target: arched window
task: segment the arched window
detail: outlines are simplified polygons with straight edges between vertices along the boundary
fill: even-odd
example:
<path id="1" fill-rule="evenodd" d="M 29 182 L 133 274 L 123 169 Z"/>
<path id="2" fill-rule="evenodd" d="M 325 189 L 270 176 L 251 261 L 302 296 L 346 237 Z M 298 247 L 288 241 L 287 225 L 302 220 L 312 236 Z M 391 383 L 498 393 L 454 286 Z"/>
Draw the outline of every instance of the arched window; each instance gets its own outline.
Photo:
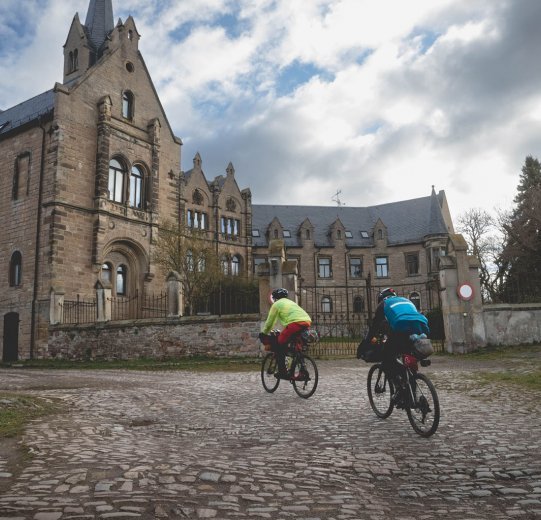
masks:
<path id="1" fill-rule="evenodd" d="M 276 228 L 274 231 L 274 238 L 277 239 L 278 239 L 278 231 Z"/>
<path id="2" fill-rule="evenodd" d="M 421 306 L 421 298 L 419 293 L 415 291 L 411 293 L 410 293 L 409 297 L 410 301 L 414 304 L 418 311 L 419 310 L 420 312 Z"/>
<path id="3" fill-rule="evenodd" d="M 130 30 L 128 32 L 128 39 L 131 40 L 133 39 L 133 32 L 134 31 Z"/>
<path id="4" fill-rule="evenodd" d="M 306 228 L 305 235 L 306 240 L 310 240 L 311 234 L 310 235 L 310 231 L 311 230 L 307 229 Z"/>
<path id="5" fill-rule="evenodd" d="M 20 286 L 22 282 L 22 256 L 19 251 L 15 251 L 11 257 L 9 269 L 9 285 L 12 287 Z"/>
<path id="6" fill-rule="evenodd" d="M 133 93 L 129 91 L 124 91 L 122 97 L 122 116 L 127 119 L 133 119 L 134 111 L 134 97 Z"/>
<path id="7" fill-rule="evenodd" d="M 127 295 L 127 269 L 125 265 L 121 265 L 117 267 L 116 274 L 116 295 Z"/>
<path id="8" fill-rule="evenodd" d="M 384 230 L 380 229 L 378 231 L 378 239 L 382 240 L 384 237 L 383 231 Z"/>
<path id="9" fill-rule="evenodd" d="M 118 202 L 124 202 L 124 180 L 126 173 L 125 169 L 117 159 L 111 159 L 109 166 L 109 177 L 108 181 L 109 199 Z"/>
<path id="10" fill-rule="evenodd" d="M 78 69 L 78 51 L 76 48 L 73 52 L 72 71 L 74 71 Z"/>
<path id="11" fill-rule="evenodd" d="M 136 208 L 141 209 L 144 207 L 143 190 L 143 172 L 139 166 L 133 166 L 131 170 L 130 181 L 130 206 Z"/>
<path id="12" fill-rule="evenodd" d="M 353 312 L 356 313 L 360 313 L 364 312 L 364 301 L 361 296 L 356 296 L 353 301 Z"/>
<path id="13" fill-rule="evenodd" d="M 332 313 L 332 300 L 329 296 L 324 296 L 321 301 L 321 308 L 323 313 Z"/>
<path id="14" fill-rule="evenodd" d="M 230 274 L 229 273 L 229 260 L 226 255 L 222 255 L 220 259 L 220 261 L 222 272 L 226 275 Z"/>
<path id="15" fill-rule="evenodd" d="M 186 262 L 187 270 L 189 271 L 193 271 L 194 269 L 194 263 L 193 254 L 191 250 L 188 250 L 186 253 Z"/>
<path id="16" fill-rule="evenodd" d="M 112 267 L 110 263 L 104 263 L 103 265 L 102 263 L 101 273 L 101 277 L 102 281 L 108 284 L 112 284 Z"/>
<path id="17" fill-rule="evenodd" d="M 240 258 L 237 254 L 232 258 L 231 269 L 231 274 L 234 276 L 239 276 L 240 272 Z"/>

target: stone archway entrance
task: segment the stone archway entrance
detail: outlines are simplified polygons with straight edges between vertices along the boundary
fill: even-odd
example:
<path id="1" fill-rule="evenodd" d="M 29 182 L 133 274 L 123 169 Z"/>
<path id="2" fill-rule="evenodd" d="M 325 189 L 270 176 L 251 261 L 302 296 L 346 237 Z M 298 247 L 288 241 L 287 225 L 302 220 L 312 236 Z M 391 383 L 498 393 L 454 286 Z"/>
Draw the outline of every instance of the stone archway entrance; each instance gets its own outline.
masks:
<path id="1" fill-rule="evenodd" d="M 8 362 L 18 361 L 18 347 L 19 325 L 19 314 L 14 312 L 9 312 L 4 317 L 3 352 L 2 361 Z"/>

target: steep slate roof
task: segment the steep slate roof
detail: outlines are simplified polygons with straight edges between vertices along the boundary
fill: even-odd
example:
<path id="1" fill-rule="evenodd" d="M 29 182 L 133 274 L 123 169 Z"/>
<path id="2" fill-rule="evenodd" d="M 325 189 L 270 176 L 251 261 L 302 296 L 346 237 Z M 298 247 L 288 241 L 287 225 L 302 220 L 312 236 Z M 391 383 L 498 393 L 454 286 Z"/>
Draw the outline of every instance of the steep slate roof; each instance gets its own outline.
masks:
<path id="1" fill-rule="evenodd" d="M 51 89 L 0 113 L 0 135 L 16 128 L 43 115 L 52 112 L 54 108 L 54 90 Z"/>
<path id="2" fill-rule="evenodd" d="M 260 237 L 253 237 L 253 246 L 262 247 L 267 245 L 266 231 L 273 218 L 277 217 L 283 229 L 291 231 L 291 238 L 284 238 L 285 245 L 291 247 L 302 247 L 297 232 L 304 219 L 308 219 L 314 227 L 314 244 L 323 247 L 332 245 L 328 235 L 331 225 L 339 218 L 346 230 L 352 232 L 353 238 L 345 238 L 346 245 L 352 247 L 368 247 L 374 244 L 372 233 L 373 227 L 379 218 L 387 228 L 389 245 L 419 242 L 429 235 L 436 234 L 447 234 L 448 231 L 442 216 L 437 196 L 433 191 L 431 196 L 367 207 L 284 206 L 274 205 L 252 205 L 252 228 L 260 231 Z M 364 239 L 361 235 L 361 231 L 366 231 L 370 237 Z"/>
<path id="3" fill-rule="evenodd" d="M 90 41 L 96 50 L 98 50 L 104 42 L 109 34 L 114 28 L 113 10 L 112 5 L 112 0 L 90 0 L 89 8 L 85 22 L 85 26 Z"/>

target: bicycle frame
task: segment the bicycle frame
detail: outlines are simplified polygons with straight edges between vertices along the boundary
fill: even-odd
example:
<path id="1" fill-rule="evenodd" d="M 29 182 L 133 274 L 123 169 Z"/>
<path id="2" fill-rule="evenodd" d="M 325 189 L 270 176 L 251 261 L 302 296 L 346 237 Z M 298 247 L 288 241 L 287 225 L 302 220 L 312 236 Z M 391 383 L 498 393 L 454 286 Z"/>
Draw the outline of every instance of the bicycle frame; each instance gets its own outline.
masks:
<path id="1" fill-rule="evenodd" d="M 396 359 L 401 368 L 398 373 L 393 372 L 390 376 L 381 363 L 374 364 L 369 371 L 367 381 L 368 396 L 373 411 L 381 419 L 385 419 L 390 416 L 394 408 L 404 409 L 407 414 L 410 423 L 415 432 L 424 437 L 430 437 L 436 430 L 439 423 L 440 413 L 439 400 L 433 384 L 425 375 L 419 372 L 419 364 L 426 367 L 432 363 L 426 359 L 419 360 L 410 354 L 405 354 Z"/>
<path id="2" fill-rule="evenodd" d="M 271 347 L 269 352 L 263 360 L 261 374 L 263 385 L 266 391 L 270 393 L 274 392 L 277 388 L 281 379 L 287 379 L 293 386 L 295 391 L 300 397 L 307 398 L 313 395 L 317 387 L 318 381 L 318 371 L 315 363 L 305 352 L 308 347 L 308 343 L 299 334 L 290 339 L 285 349 L 284 355 L 288 372 L 286 377 L 281 376 L 277 378 L 277 354 L 276 349 Z M 289 358 L 290 363 L 287 362 Z"/>

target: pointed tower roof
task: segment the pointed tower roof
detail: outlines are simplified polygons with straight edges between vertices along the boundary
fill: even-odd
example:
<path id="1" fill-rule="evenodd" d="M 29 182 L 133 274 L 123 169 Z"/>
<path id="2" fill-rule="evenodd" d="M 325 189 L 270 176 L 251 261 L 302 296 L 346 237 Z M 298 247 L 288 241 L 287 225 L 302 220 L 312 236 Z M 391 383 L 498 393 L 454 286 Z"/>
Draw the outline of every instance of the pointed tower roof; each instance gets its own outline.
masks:
<path id="1" fill-rule="evenodd" d="M 90 0 L 89 8 L 87 14 L 85 25 L 88 32 L 88 36 L 90 41 L 97 51 L 102 46 L 110 32 L 114 29 L 114 22 L 113 15 L 112 0 Z"/>
<path id="2" fill-rule="evenodd" d="M 449 233 L 444 219 L 442 213 L 442 211 L 438 197 L 436 194 L 434 186 L 432 186 L 432 190 L 430 198 L 430 206 L 428 222 L 428 234 L 444 234 Z"/>

